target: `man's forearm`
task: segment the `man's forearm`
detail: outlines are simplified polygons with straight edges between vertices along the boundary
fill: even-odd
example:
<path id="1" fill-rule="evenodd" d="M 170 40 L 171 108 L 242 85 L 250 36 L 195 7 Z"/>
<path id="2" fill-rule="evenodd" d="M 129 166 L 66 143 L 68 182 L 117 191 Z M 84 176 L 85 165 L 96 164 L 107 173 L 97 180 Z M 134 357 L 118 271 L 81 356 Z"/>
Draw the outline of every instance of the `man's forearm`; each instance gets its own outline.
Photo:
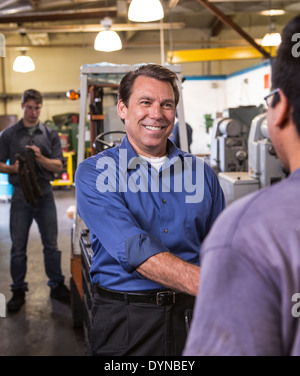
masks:
<path id="1" fill-rule="evenodd" d="M 189 263 L 175 256 L 168 252 L 162 252 L 151 257 L 138 267 L 137 270 L 140 274 L 149 279 L 170 288 L 184 292 L 191 295 L 196 296 L 198 291 L 198 287 L 200 278 L 200 267 Z"/>
<path id="2" fill-rule="evenodd" d="M 37 158 L 36 159 L 38 163 L 39 163 L 47 170 L 55 173 L 59 173 L 62 169 L 62 164 L 61 160 L 55 159 L 50 159 L 42 155 L 41 155 Z"/>
<path id="3" fill-rule="evenodd" d="M 18 172 L 17 171 L 15 165 L 8 165 L 2 162 L 0 162 L 0 173 L 10 174 L 14 174 Z"/>

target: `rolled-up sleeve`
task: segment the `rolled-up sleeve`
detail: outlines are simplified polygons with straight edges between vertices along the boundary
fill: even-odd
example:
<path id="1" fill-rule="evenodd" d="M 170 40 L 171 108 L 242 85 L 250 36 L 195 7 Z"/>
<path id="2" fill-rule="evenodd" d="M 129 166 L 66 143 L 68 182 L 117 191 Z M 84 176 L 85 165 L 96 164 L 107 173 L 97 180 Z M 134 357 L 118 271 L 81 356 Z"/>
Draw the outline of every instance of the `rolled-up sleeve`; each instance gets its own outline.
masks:
<path id="1" fill-rule="evenodd" d="M 164 246 L 155 238 L 148 234 L 142 234 L 135 235 L 125 240 L 125 247 L 126 257 L 130 266 L 135 269 L 150 257 L 158 253 L 163 252 L 168 252 L 169 250 Z M 135 252 L 138 248 L 139 252 Z"/>
<path id="2" fill-rule="evenodd" d="M 3 130 L 0 134 L 0 161 L 4 163 L 6 163 L 6 162 L 9 157 L 9 148 L 8 150 L 9 141 L 6 137 L 6 134 Z"/>

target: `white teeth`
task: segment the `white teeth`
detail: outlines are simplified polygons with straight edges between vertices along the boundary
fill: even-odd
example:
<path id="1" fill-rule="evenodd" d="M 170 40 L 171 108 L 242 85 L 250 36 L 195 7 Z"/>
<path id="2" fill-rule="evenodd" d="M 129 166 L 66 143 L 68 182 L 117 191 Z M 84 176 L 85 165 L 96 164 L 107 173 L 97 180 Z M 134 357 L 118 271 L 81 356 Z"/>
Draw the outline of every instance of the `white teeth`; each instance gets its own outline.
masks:
<path id="1" fill-rule="evenodd" d="M 156 131 L 154 130 L 160 130 L 163 128 L 161 127 L 157 127 L 149 126 L 145 126 L 146 129 L 152 130 Z"/>

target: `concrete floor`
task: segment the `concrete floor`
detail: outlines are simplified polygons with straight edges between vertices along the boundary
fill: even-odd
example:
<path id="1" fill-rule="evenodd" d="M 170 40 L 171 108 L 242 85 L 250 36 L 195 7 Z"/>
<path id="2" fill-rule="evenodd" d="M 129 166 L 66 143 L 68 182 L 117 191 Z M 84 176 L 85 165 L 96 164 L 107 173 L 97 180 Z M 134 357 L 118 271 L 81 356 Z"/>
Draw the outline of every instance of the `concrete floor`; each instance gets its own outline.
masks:
<path id="1" fill-rule="evenodd" d="M 26 295 L 26 302 L 18 313 L 7 313 L 5 317 L 0 317 L 0 356 L 78 356 L 85 355 L 83 328 L 73 328 L 73 323 L 70 305 L 49 298 L 50 289 L 47 285 L 47 277 L 44 270 L 42 247 L 37 226 L 35 221 L 31 227 L 28 244 L 27 278 L 29 290 Z M 57 208 L 59 229 L 58 246 L 62 253 L 62 270 L 65 277 L 65 283 L 69 288 L 70 278 L 70 253 L 72 220 L 67 217 L 67 208 L 75 202 L 74 188 L 69 189 L 53 189 Z M 0 293 L 4 295 L 7 302 L 11 297 L 10 285 L 11 281 L 9 269 L 10 251 L 11 243 L 9 233 L 9 215 L 10 203 L 1 201 L 0 206 Z"/>

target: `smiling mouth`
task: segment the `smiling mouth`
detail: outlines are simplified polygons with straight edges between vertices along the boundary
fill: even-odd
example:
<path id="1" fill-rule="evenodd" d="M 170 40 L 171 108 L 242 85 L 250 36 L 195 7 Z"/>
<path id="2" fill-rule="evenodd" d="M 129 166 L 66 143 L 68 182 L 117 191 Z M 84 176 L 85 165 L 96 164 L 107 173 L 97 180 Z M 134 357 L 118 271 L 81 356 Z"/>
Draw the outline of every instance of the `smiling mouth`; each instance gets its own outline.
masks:
<path id="1" fill-rule="evenodd" d="M 158 131 L 162 129 L 163 127 L 149 126 L 144 126 L 145 128 L 149 130 Z"/>

